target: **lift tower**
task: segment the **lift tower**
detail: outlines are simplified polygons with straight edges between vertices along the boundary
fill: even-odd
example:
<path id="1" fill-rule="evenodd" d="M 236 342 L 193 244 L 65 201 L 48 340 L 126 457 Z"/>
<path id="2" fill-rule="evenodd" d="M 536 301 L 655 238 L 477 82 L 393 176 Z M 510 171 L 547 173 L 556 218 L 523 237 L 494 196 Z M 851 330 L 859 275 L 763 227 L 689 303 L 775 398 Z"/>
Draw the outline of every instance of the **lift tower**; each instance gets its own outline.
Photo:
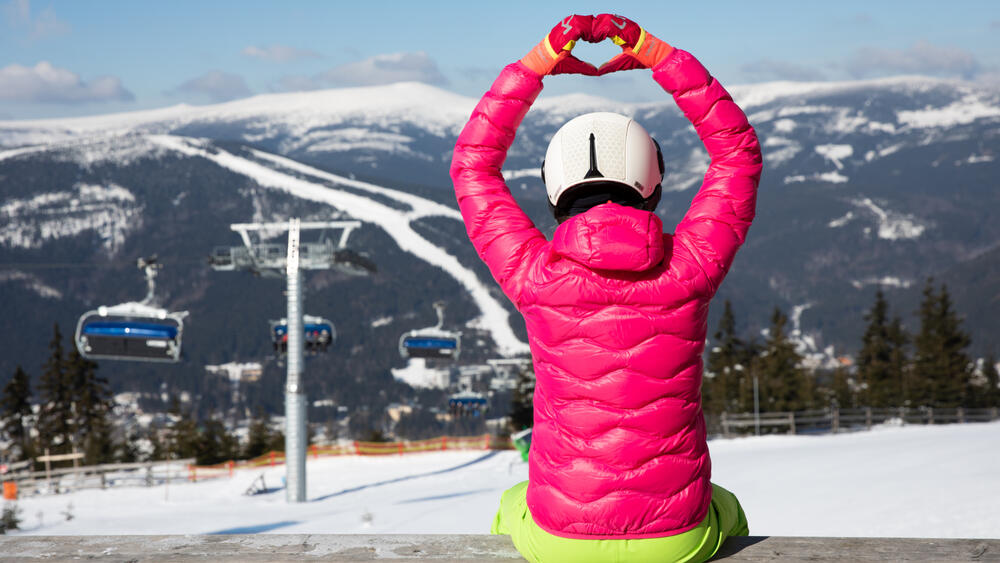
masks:
<path id="1" fill-rule="evenodd" d="M 306 416 L 306 396 L 302 382 L 304 362 L 303 313 L 303 287 L 301 270 L 337 269 L 348 273 L 362 275 L 376 271 L 372 261 L 345 247 L 350 233 L 362 224 L 358 221 L 303 222 L 295 217 L 285 223 L 262 223 L 232 224 L 231 229 L 240 234 L 244 246 L 215 248 L 209 260 L 211 267 L 218 271 L 231 271 L 244 270 L 271 277 L 285 276 L 286 280 L 288 342 L 287 347 L 286 410 L 286 501 L 291 502 L 304 502 L 306 498 L 305 462 L 307 445 Z M 330 239 L 316 243 L 300 243 L 300 233 L 304 230 L 342 230 L 337 244 Z M 253 241 L 250 232 L 272 232 L 288 231 L 287 248 L 283 249 L 281 245 Z"/>

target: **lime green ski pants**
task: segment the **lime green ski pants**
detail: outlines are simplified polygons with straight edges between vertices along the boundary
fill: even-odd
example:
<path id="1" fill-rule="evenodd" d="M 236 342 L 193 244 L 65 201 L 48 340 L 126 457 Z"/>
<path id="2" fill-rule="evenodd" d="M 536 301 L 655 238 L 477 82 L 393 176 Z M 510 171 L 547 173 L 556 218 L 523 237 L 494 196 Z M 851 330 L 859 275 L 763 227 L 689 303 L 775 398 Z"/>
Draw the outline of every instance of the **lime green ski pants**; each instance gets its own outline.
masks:
<path id="1" fill-rule="evenodd" d="M 527 480 L 504 492 L 491 530 L 491 534 L 509 534 L 515 546 L 525 558 L 533 563 L 557 563 L 561 562 L 588 563 L 702 562 L 712 558 L 727 537 L 749 535 L 748 523 L 737 498 L 728 490 L 713 484 L 713 496 L 707 516 L 697 527 L 677 535 L 654 538 L 632 539 L 571 539 L 555 536 L 543 530 L 533 520 L 526 503 Z"/>

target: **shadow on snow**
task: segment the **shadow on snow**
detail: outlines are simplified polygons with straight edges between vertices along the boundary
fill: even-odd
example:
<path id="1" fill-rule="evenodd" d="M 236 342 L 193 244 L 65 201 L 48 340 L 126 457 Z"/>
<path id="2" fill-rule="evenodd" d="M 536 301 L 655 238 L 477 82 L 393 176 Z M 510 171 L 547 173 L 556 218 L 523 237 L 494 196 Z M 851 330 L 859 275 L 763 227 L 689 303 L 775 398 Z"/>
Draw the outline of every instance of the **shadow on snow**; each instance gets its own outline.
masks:
<path id="1" fill-rule="evenodd" d="M 483 462 L 497 455 L 499 452 L 494 450 L 471 461 L 448 468 L 430 472 L 406 476 L 378 482 L 362 485 L 321 496 L 311 500 L 311 502 L 318 502 L 322 501 L 367 489 L 401 482 L 414 479 L 431 476 L 449 473 Z"/>

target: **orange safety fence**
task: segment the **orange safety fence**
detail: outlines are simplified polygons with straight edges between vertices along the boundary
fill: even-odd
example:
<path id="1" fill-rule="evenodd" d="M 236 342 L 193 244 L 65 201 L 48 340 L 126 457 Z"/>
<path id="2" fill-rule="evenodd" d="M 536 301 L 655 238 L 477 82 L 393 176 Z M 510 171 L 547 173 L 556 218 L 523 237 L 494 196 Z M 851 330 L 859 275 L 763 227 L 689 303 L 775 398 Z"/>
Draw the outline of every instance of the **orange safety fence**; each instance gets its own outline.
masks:
<path id="1" fill-rule="evenodd" d="M 488 433 L 480 436 L 460 437 L 452 437 L 446 436 L 419 441 L 367 442 L 355 441 L 349 445 L 329 445 L 325 446 L 309 445 L 306 459 L 346 455 L 382 456 L 448 450 L 489 450 L 493 444 L 492 438 Z M 200 480 L 233 476 L 235 470 L 256 468 L 280 465 L 285 463 L 285 453 L 272 451 L 253 459 L 238 461 L 228 461 L 220 464 L 203 466 L 188 465 L 189 480 L 193 482 Z"/>

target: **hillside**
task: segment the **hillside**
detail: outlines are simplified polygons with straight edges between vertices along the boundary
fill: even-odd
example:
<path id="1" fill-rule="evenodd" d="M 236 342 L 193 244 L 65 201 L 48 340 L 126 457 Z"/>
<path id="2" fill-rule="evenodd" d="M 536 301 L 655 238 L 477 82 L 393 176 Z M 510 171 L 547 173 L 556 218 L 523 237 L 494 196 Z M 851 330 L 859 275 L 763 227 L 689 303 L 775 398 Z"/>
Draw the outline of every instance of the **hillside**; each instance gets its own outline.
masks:
<path id="1" fill-rule="evenodd" d="M 80 314 L 92 308 L 140 298 L 145 289 L 134 259 L 156 253 L 164 264 L 157 291 L 167 308 L 192 312 L 185 330 L 185 362 L 175 367 L 103 362 L 100 370 L 119 389 L 189 391 L 202 397 L 202 411 L 225 405 L 227 384 L 204 373 L 204 364 L 264 359 L 270 351 L 265 323 L 283 315 L 282 281 L 209 270 L 205 261 L 214 246 L 240 244 L 227 225 L 236 222 L 352 218 L 365 222 L 349 243 L 379 264 L 378 275 L 354 279 L 335 273 L 311 273 L 307 278 L 306 312 L 333 319 L 340 337 L 329 357 L 310 360 L 310 396 L 374 409 L 415 396 L 408 386 L 394 381 L 391 370 L 406 366 L 395 351 L 401 332 L 435 324 L 433 301 L 448 301 L 446 326 L 466 333 L 463 364 L 525 351 L 523 325 L 474 255 L 456 211 L 447 175 L 451 148 L 475 101 L 422 84 L 408 83 L 389 86 L 268 95 L 221 104 L 72 119 L 0 122 L 0 311 L 0 336 L 11 345 L 0 359 L 0 382 L 20 364 L 37 377 L 54 322 L 71 333 Z M 909 77 L 844 83 L 775 83 L 732 88 L 761 137 L 766 159 L 756 220 L 718 299 L 732 300 L 741 332 L 757 334 L 775 305 L 793 313 L 817 353 L 833 345 L 833 355 L 851 353 L 858 344 L 863 315 L 877 286 L 888 291 L 890 303 L 912 327 L 915 298 L 928 275 L 947 282 L 973 336 L 975 353 L 987 352 L 1000 328 L 1000 304 L 992 296 L 1000 226 L 991 216 L 999 204 L 1000 92 L 964 83 Z M 668 165 L 660 213 L 668 227 L 680 220 L 708 163 L 697 137 L 669 99 L 657 103 L 623 104 L 586 95 L 543 97 L 527 116 L 504 168 L 513 192 L 543 231 L 552 232 L 537 167 L 549 137 L 568 118 L 587 111 L 608 110 L 634 115 L 660 141 Z M 281 367 L 271 362 L 261 384 L 246 391 L 275 411 L 280 408 Z"/>

